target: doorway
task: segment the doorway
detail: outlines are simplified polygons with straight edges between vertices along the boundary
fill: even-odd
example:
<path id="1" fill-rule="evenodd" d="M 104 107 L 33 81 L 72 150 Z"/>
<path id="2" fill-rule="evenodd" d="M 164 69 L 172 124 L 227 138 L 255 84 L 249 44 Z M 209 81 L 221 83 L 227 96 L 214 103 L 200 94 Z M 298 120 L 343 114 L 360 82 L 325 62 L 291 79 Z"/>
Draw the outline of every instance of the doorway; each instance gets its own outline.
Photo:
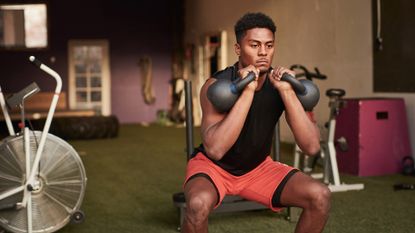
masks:
<path id="1" fill-rule="evenodd" d="M 107 40 L 70 40 L 68 45 L 69 67 L 69 105 L 70 109 L 79 110 L 92 109 L 99 115 L 107 116 L 111 114 L 110 87 L 110 82 L 109 57 L 108 50 L 109 44 Z"/>

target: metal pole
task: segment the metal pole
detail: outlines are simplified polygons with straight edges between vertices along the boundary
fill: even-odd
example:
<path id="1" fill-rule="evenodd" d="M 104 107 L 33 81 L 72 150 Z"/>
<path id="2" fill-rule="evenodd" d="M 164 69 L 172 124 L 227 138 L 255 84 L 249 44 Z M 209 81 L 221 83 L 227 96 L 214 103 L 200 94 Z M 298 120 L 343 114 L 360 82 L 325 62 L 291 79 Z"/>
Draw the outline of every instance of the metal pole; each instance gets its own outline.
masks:
<path id="1" fill-rule="evenodd" d="M 279 121 L 278 121 L 275 127 L 274 132 L 274 148 L 273 159 L 276 161 L 280 161 L 280 136 L 279 125 Z"/>
<path id="2" fill-rule="evenodd" d="M 186 126 L 186 142 L 187 160 L 189 160 L 191 155 L 192 154 L 194 149 L 193 136 L 193 109 L 192 94 L 192 90 L 191 81 L 189 80 L 185 80 L 185 106 Z"/>

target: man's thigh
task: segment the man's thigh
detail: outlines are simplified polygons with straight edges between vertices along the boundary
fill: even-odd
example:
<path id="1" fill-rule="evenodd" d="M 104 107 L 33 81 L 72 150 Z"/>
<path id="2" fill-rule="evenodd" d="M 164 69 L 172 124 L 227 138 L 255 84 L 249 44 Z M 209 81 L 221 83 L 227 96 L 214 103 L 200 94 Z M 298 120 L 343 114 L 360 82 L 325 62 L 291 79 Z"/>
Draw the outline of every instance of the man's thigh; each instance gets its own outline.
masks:
<path id="1" fill-rule="evenodd" d="M 278 189 L 282 189 L 285 184 L 289 178 L 292 174 L 297 173 L 297 170 L 287 165 L 274 161 L 270 158 L 267 158 L 263 163 L 244 177 L 242 182 L 244 187 L 239 194 L 242 197 L 246 199 L 258 202 L 270 208 L 275 211 L 279 211 L 281 208 L 277 206 L 272 206 L 272 199 L 275 193 Z"/>

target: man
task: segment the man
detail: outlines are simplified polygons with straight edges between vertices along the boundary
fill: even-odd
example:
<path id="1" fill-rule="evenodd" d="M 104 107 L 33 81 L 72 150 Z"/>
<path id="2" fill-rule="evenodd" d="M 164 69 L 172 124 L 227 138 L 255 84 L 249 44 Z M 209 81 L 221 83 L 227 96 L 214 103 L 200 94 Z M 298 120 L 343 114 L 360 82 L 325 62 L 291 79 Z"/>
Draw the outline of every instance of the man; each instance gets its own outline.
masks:
<path id="1" fill-rule="evenodd" d="M 203 145 L 196 150 L 196 154 L 188 163 L 184 188 L 187 206 L 184 222 L 182 228 L 184 232 L 208 232 L 208 216 L 211 211 L 220 204 L 226 194 L 238 195 L 246 199 L 256 201 L 270 207 L 275 212 L 286 206 L 300 206 L 303 210 L 296 228 L 296 232 L 305 232 L 310 233 L 322 231 L 327 220 L 330 206 L 330 191 L 326 186 L 307 175 L 287 165 L 272 160 L 269 155 L 271 148 L 274 127 L 283 111 L 297 143 L 304 153 L 311 155 L 315 154 L 320 150 L 318 128 L 309 118 L 295 94 L 289 83 L 280 80 L 284 73 L 295 75 L 291 70 L 282 67 L 278 67 L 270 71 L 272 61 L 275 50 L 275 34 L 276 28 L 272 20 L 267 16 L 261 13 L 247 13 L 235 25 L 236 40 L 235 51 L 238 57 L 238 61 L 235 65 L 217 73 L 204 84 L 200 93 L 203 115 L 201 129 Z M 256 78 L 243 91 L 233 107 L 228 112 L 222 113 L 217 111 L 207 97 L 207 90 L 216 80 L 224 78 L 233 80 L 238 77 L 246 77 L 249 72 L 255 72 Z"/>

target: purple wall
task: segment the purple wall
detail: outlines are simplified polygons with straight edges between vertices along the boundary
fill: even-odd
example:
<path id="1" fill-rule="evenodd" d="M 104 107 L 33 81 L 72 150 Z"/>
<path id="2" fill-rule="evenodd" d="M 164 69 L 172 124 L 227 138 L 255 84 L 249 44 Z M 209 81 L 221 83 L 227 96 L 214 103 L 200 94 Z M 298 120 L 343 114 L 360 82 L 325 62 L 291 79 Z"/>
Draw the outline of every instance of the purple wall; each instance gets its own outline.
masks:
<path id="1" fill-rule="evenodd" d="M 68 68 L 67 51 L 67 44 L 70 39 L 108 39 L 110 48 L 111 92 L 112 113 L 117 116 L 122 123 L 150 122 L 155 120 L 157 109 L 168 109 L 169 99 L 168 90 L 171 77 L 171 61 L 177 30 L 177 14 L 180 14 L 181 4 L 180 0 L 171 1 L 167 0 L 145 1 L 128 0 L 124 1 L 107 1 L 91 0 L 87 1 L 75 0 L 61 0 L 59 1 L 48 1 L 49 25 L 49 48 L 41 51 L 10 51 L 0 50 L 0 84 L 4 92 L 14 92 L 34 81 L 38 83 L 42 90 L 48 91 L 53 89 L 53 82 L 41 72 L 32 67 L 27 61 L 28 55 L 35 55 L 58 72 L 63 77 L 63 91 L 67 91 Z M 141 56 L 149 56 L 153 63 L 153 85 L 156 101 L 153 105 L 146 105 L 142 96 L 140 70 L 138 63 Z M 50 57 L 56 57 L 56 62 L 50 63 Z"/>

